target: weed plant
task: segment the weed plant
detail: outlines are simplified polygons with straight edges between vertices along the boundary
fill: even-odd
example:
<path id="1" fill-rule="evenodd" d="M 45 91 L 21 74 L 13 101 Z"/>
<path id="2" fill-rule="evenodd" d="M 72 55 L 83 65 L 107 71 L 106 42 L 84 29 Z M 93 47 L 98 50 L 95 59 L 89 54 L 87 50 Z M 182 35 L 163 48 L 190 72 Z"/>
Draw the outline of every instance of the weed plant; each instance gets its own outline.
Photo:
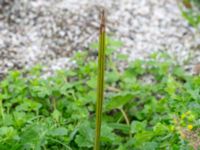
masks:
<path id="1" fill-rule="evenodd" d="M 137 60 L 130 62 L 127 68 L 123 71 L 119 71 L 117 61 L 113 62 L 112 59 L 126 61 L 126 57 L 114 52 L 122 43 L 108 38 L 106 42 L 107 48 L 106 53 L 107 65 L 105 75 L 105 100 L 103 106 L 102 119 L 101 142 L 100 146 L 102 150 L 158 150 L 163 149 L 176 150 L 190 150 L 197 149 L 200 144 L 199 130 L 200 124 L 200 76 L 195 76 L 189 75 L 168 56 L 164 53 L 158 53 L 152 54 L 148 60 Z M 73 59 L 76 61 L 76 67 L 69 70 L 59 70 L 57 74 L 46 79 L 41 77 L 41 67 L 37 66 L 28 71 L 11 71 L 0 83 L 0 150 L 92 150 L 94 145 L 95 125 L 95 114 L 97 78 L 97 62 L 88 58 L 89 52 L 85 51 L 83 52 L 78 52 Z M 94 47 L 99 44 L 93 44 Z"/>

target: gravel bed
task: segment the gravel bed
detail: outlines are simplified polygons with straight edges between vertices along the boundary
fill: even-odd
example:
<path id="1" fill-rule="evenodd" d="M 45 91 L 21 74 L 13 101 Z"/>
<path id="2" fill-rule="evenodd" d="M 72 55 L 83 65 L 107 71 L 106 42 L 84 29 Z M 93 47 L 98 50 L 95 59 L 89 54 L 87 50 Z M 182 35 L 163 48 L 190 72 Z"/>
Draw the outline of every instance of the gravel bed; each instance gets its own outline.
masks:
<path id="1" fill-rule="evenodd" d="M 69 59 L 77 50 L 89 50 L 90 43 L 96 41 L 98 36 L 99 16 L 99 11 L 101 7 L 100 1 L 90 0 L 15 0 L 0 0 L 0 76 L 5 73 L 10 69 L 30 68 L 36 64 L 40 63 L 46 66 L 46 71 L 49 75 L 56 70 L 62 68 L 68 68 L 75 63 Z M 188 66 L 190 67 L 200 62 L 200 37 L 197 33 L 194 28 L 190 27 L 186 21 L 182 17 L 175 0 L 117 0 L 103 1 L 107 11 L 107 28 L 108 34 L 124 42 L 124 46 L 117 51 L 129 54 L 129 60 L 133 60 L 137 58 L 144 59 L 154 52 L 162 50 L 166 51 L 182 64 L 189 56 L 194 57 Z"/>

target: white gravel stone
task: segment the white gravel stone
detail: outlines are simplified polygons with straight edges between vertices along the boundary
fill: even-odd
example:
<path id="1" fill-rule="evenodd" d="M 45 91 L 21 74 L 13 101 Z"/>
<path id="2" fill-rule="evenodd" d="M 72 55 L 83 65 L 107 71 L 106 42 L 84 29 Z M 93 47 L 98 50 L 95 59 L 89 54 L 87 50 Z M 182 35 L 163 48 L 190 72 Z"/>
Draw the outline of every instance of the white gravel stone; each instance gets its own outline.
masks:
<path id="1" fill-rule="evenodd" d="M 200 60 L 199 44 L 200 46 L 200 36 L 182 17 L 175 0 L 139 0 L 117 0 L 104 1 L 96 0 L 15 0 L 14 3 L 6 6 L 11 9 L 4 9 L 0 7 L 0 12 L 3 10 L 0 14 L 1 21 L 0 22 L 0 74 L 11 68 L 15 68 L 19 69 L 23 67 L 29 68 L 38 63 L 40 63 L 47 66 L 47 71 L 52 72 L 58 69 L 67 68 L 73 63 L 69 61 L 69 57 L 78 50 L 83 50 L 88 49 L 90 43 L 96 41 L 98 36 L 99 16 L 100 7 L 106 7 L 107 11 L 107 30 L 109 35 L 113 35 L 117 39 L 124 41 L 124 46 L 116 52 L 129 53 L 129 60 L 134 60 L 138 58 L 143 59 L 152 53 L 161 50 L 165 50 L 171 55 L 175 57 L 182 64 L 189 54 L 195 55 L 195 59 L 190 63 L 195 64 Z"/>

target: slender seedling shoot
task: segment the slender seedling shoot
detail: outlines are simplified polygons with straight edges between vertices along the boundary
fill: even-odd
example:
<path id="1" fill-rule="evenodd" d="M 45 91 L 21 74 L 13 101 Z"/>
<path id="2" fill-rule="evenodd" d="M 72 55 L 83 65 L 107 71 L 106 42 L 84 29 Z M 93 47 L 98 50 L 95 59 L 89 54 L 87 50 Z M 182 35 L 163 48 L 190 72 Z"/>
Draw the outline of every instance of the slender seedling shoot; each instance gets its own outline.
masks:
<path id="1" fill-rule="evenodd" d="M 94 150 L 100 150 L 100 143 L 101 129 L 102 111 L 102 107 L 104 96 L 104 78 L 105 60 L 105 39 L 106 35 L 105 26 L 105 12 L 104 9 L 101 13 L 100 33 L 99 38 L 99 43 L 98 60 L 98 70 L 97 87 L 97 94 L 96 111 L 96 124 L 95 141 Z"/>

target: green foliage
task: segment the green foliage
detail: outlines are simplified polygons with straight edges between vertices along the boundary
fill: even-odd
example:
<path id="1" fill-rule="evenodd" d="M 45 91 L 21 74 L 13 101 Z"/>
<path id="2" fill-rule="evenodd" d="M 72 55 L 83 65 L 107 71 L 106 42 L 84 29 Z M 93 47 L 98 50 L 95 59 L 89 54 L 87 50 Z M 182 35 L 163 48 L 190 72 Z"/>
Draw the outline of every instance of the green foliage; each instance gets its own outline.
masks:
<path id="1" fill-rule="evenodd" d="M 183 0 L 183 6 L 180 6 L 180 8 L 182 12 L 182 16 L 187 20 L 189 24 L 195 27 L 198 27 L 200 23 L 200 1 L 198 0 Z"/>
<path id="2" fill-rule="evenodd" d="M 157 150 L 164 149 L 175 150 L 173 149 L 188 150 L 193 149 L 194 143 L 199 143 L 199 137 L 191 138 L 199 131 L 200 123 L 200 88 L 200 76 L 194 76 L 188 75 L 167 55 L 163 53 L 154 54 L 147 60 L 138 60 L 129 63 L 129 66 L 123 71 L 119 71 L 116 64 L 112 60 L 117 58 L 107 56 L 105 95 L 105 100 L 103 112 L 103 120 L 101 136 L 101 149 L 106 150 Z M 74 58 L 77 63 L 76 67 L 69 70 L 61 70 L 55 76 L 45 79 L 40 77 L 40 67 L 36 67 L 29 71 L 12 71 L 5 79 L 0 82 L 0 149 L 5 150 L 40 150 L 44 149 L 61 150 L 91 150 L 94 142 L 95 124 L 95 114 L 97 62 L 88 58 L 88 52 L 78 52 Z M 109 44 L 118 44 L 118 42 L 112 42 Z M 114 45 L 109 47 L 116 47 Z"/>

